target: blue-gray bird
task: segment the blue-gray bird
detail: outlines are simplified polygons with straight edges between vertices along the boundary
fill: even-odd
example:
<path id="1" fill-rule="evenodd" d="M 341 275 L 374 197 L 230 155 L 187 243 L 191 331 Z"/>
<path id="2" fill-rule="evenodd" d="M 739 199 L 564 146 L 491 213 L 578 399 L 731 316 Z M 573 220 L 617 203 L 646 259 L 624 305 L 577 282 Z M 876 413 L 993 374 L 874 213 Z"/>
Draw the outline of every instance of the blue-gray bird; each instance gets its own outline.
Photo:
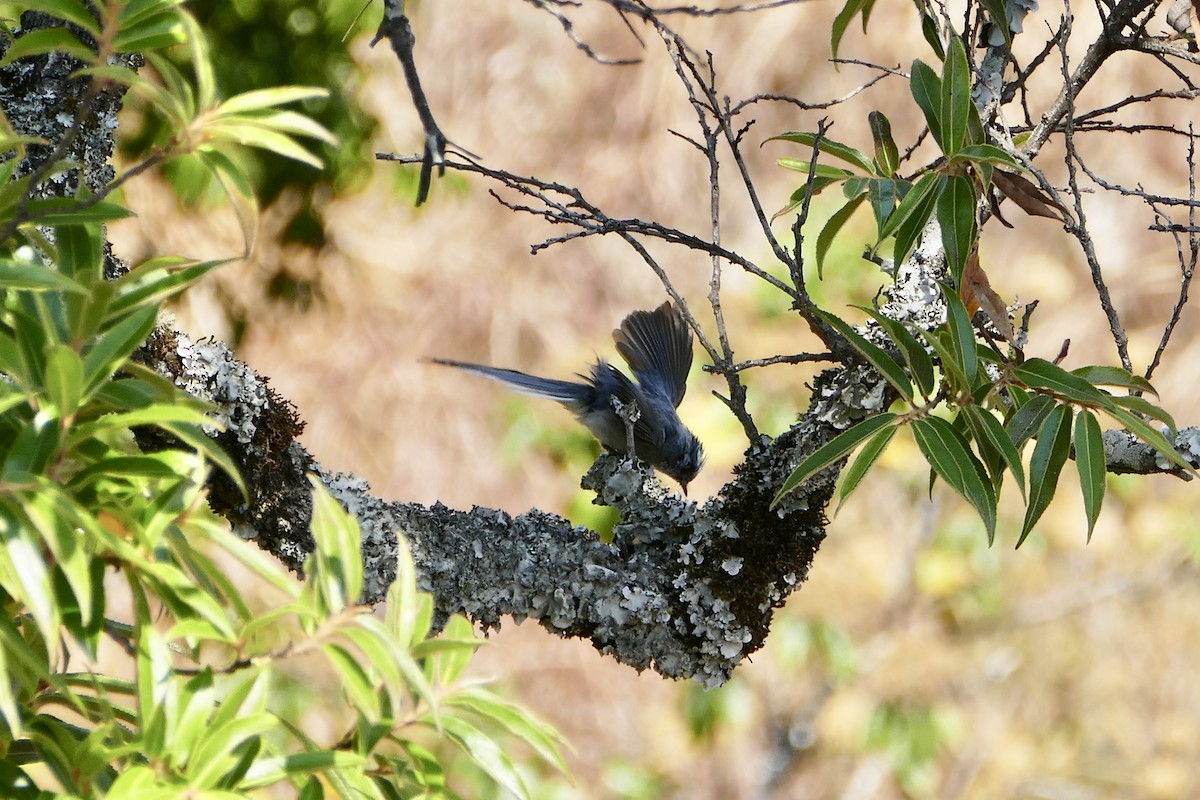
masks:
<path id="1" fill-rule="evenodd" d="M 617 412 L 618 407 L 633 410 L 632 437 L 635 456 L 679 482 L 686 496 L 688 483 L 700 472 L 704 459 L 701 443 L 683 424 L 676 411 L 685 394 L 687 378 L 693 358 L 692 333 L 681 313 L 668 301 L 653 311 L 636 311 L 628 315 L 612 334 L 618 351 L 636 378 L 636 383 L 602 358 L 592 367 L 590 376 L 578 375 L 584 382 L 557 380 L 533 376 L 518 371 L 444 359 L 432 359 L 435 363 L 460 368 L 502 383 L 519 392 L 556 401 L 570 409 L 606 449 L 624 454 L 629 452 L 627 423 Z"/>

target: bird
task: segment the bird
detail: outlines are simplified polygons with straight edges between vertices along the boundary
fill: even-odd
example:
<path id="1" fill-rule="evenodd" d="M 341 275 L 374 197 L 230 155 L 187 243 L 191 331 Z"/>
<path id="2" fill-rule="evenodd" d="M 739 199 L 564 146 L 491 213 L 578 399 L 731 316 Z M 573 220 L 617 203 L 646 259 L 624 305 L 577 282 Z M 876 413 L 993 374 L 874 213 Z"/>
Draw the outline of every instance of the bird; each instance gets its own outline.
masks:
<path id="1" fill-rule="evenodd" d="M 602 358 L 597 361 L 587 375 L 576 373 L 583 381 L 569 381 L 538 377 L 515 370 L 440 358 L 430 359 L 433 363 L 453 367 L 499 382 L 520 393 L 557 401 L 571 411 L 608 451 L 632 455 L 677 481 L 686 497 L 688 484 L 696 477 L 704 463 L 703 447 L 696 436 L 683 424 L 676 411 L 684 397 L 693 356 L 692 333 L 681 312 L 668 300 L 652 311 L 640 310 L 630 313 L 612 333 L 617 351 L 628 365 L 636 381 Z"/>

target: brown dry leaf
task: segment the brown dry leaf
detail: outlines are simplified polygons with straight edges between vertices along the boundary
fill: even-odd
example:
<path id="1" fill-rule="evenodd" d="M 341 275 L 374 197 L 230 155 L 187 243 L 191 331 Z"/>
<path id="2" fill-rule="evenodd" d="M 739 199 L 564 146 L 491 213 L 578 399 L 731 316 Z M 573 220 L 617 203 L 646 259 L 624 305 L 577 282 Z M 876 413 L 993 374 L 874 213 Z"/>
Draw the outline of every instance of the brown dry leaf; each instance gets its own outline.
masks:
<path id="1" fill-rule="evenodd" d="M 1005 302 L 991 287 L 987 274 L 981 267 L 977 248 L 969 255 L 963 271 L 960 289 L 960 298 L 971 316 L 981 309 L 1004 341 L 1011 341 L 1014 333 Z"/>
<path id="2" fill-rule="evenodd" d="M 1065 222 L 1068 214 L 1065 208 L 1032 182 L 1019 174 L 996 170 L 993 175 L 993 182 L 995 186 L 1029 215 L 1045 217 Z"/>

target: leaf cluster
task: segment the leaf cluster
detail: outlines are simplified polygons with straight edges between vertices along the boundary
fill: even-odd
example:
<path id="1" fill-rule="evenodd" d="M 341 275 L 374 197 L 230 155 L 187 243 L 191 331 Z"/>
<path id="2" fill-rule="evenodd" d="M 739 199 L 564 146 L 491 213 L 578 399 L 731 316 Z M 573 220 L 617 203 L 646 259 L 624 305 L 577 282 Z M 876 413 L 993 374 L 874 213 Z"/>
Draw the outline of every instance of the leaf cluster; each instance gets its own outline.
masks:
<path id="1" fill-rule="evenodd" d="M 857 422 L 806 458 L 784 482 L 775 503 L 820 471 L 837 464 L 862 446 L 846 470 L 839 492 L 839 505 L 853 492 L 901 428 L 909 428 L 931 470 L 930 487 L 940 478 L 972 505 L 983 521 L 990 542 L 994 541 L 999 491 L 1007 475 L 1013 479 L 1027 505 L 1017 545 L 1025 540 L 1055 494 L 1061 472 L 1068 458 L 1074 455 L 1090 538 L 1105 495 L 1105 454 L 1099 416 L 1113 420 L 1182 469 L 1195 472 L 1149 419 L 1159 422 L 1173 435 L 1177 427 L 1168 413 L 1142 396 L 1155 390 L 1146 380 L 1118 367 L 1091 366 L 1069 371 L 1041 358 L 1004 357 L 994 349 L 979 345 L 965 306 L 950 286 L 942 285 L 948 320 L 932 330 L 909 327 L 866 308 L 888 346 L 878 346 L 835 315 L 818 311 L 883 378 L 898 398 L 898 408 Z M 1031 440 L 1034 444 L 1027 468 L 1022 451 Z M 1128 390 L 1132 393 L 1118 396 L 1103 386 Z"/>
<path id="2" fill-rule="evenodd" d="M 55 149 L 45 167 L 21 173 L 30 145 L 58 145 L 19 135 L 0 117 L 0 516 L 0 796 L 25 800 L 51 790 L 76 798 L 240 797 L 265 787 L 282 786 L 302 797 L 455 797 L 448 759 L 469 760 L 490 790 L 528 798 L 530 789 L 505 745 L 514 738 L 556 768 L 564 768 L 559 735 L 518 706 L 462 676 L 479 643 L 465 619 L 453 619 L 440 636 L 431 631 L 432 599 L 418 590 L 410 556 L 402 550 L 384 619 L 357 602 L 364 588 L 358 524 L 316 484 L 312 530 L 317 546 L 298 582 L 209 511 L 204 490 L 211 468 L 221 469 L 245 493 L 237 468 L 210 435 L 218 428 L 208 408 L 132 357 L 157 324 L 162 305 L 224 262 L 157 257 L 111 278 L 102 225 L 130 213 L 102 191 L 77 186 L 72 197 L 40 198 L 40 177 L 78 167 Z M 279 106 L 314 95 L 311 89 L 284 87 L 218 100 L 202 35 L 177 2 L 163 0 L 86 4 L 68 0 L 28 3 L 72 25 L 19 36 L 8 49 L 5 62 L 63 52 L 78 60 L 90 94 L 115 82 L 149 98 L 173 127 L 172 140 L 141 163 L 150 165 L 193 153 L 253 201 L 247 177 L 231 153 L 244 144 L 315 164 L 295 137 L 324 138 L 324 128 Z M 339 741 L 318 741 L 283 677 L 294 660 L 319 656 L 352 712 L 352 722 Z M 163 66 L 160 83 L 110 61 L 113 54 L 171 46 L 189 47 L 197 66 L 195 83 Z M 99 665 L 106 642 L 126 654 L 131 679 L 105 674 Z M 134 433 L 150 429 L 170 447 L 143 452 Z M 235 585 L 227 571 L 232 558 L 252 583 Z M 266 591 L 276 598 L 264 611 L 247 600 Z M 71 129 L 80 127 L 91 110 L 85 100 Z"/>

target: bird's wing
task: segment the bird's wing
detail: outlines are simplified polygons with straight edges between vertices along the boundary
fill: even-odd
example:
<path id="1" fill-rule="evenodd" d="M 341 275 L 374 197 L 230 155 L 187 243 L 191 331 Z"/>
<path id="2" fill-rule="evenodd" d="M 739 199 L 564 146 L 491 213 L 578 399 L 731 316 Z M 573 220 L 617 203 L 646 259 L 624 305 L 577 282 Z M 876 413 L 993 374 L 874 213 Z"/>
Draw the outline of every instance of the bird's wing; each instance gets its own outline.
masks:
<path id="1" fill-rule="evenodd" d="M 666 397 L 677 408 L 686 393 L 686 382 L 693 358 L 692 333 L 681 313 L 668 300 L 653 311 L 635 311 L 627 316 L 613 335 L 618 352 L 628 364 L 641 385 Z"/>

